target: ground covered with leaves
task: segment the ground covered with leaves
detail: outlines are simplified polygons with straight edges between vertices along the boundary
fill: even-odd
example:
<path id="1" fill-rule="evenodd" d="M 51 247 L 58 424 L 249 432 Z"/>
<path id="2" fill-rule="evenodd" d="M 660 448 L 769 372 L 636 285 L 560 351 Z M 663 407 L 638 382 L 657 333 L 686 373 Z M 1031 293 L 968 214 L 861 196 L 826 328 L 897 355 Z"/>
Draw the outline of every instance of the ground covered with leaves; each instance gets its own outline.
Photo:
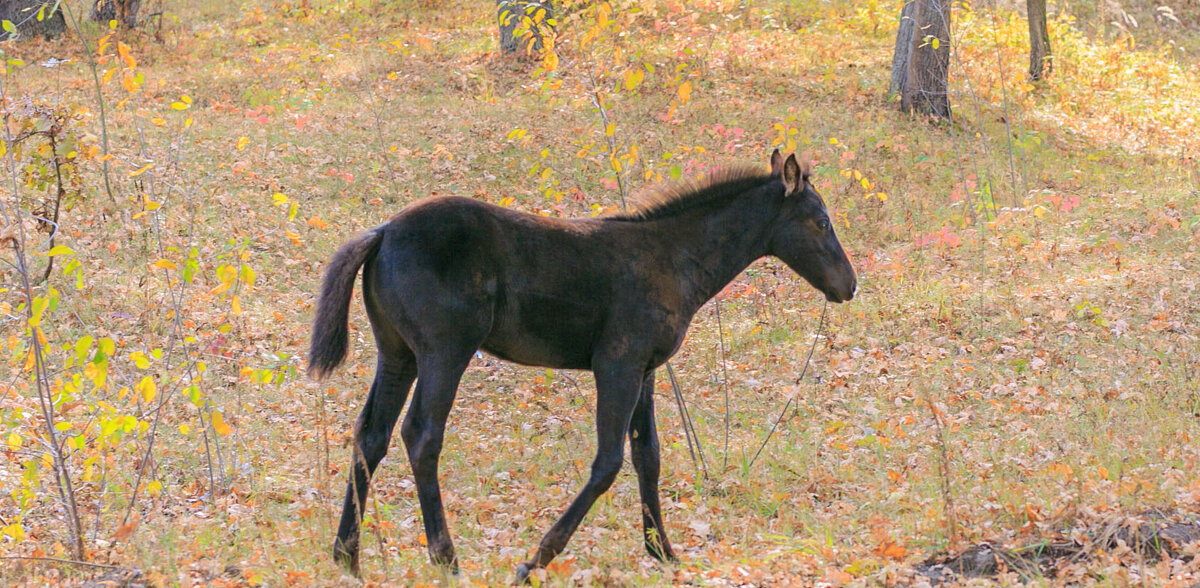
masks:
<path id="1" fill-rule="evenodd" d="M 664 517 L 681 562 L 661 565 L 642 551 L 635 476 L 627 466 L 558 559 L 534 579 L 540 584 L 754 586 L 1000 583 L 1193 585 L 1200 580 L 1200 445 L 1200 117 L 1195 14 L 1107 28 L 1106 17 L 1050 7 L 1055 73 L 1046 82 L 1028 83 L 1026 22 L 1001 6 L 956 4 L 951 82 L 954 122 L 942 124 L 902 114 L 885 95 L 899 3 L 563 2 L 543 54 L 500 54 L 492 5 L 485 2 L 248 2 L 167 4 L 157 27 L 131 31 L 88 24 L 60 40 L 2 43 L 9 66 L 2 83 L 6 119 L 0 405 L 0 580 L 7 584 L 357 585 L 329 557 L 348 464 L 350 431 L 373 374 L 374 347 L 360 302 L 351 307 L 351 358 L 324 386 L 302 378 L 311 316 L 322 265 L 340 243 L 422 197 L 455 194 L 548 216 L 581 217 L 616 212 L 639 193 L 728 164 L 765 164 L 771 148 L 805 152 L 860 276 L 858 298 L 823 311 L 822 297 L 775 260 L 759 261 L 702 310 L 672 365 L 698 435 L 700 455 L 693 459 L 667 376 L 658 374 Z M 441 467 L 443 494 L 463 573 L 453 581 L 428 563 L 411 472 L 396 440 L 373 485 L 364 533 L 363 579 L 376 585 L 504 584 L 582 485 L 592 457 L 594 389 L 587 374 L 518 367 L 481 355 L 468 370 L 451 416 Z"/>

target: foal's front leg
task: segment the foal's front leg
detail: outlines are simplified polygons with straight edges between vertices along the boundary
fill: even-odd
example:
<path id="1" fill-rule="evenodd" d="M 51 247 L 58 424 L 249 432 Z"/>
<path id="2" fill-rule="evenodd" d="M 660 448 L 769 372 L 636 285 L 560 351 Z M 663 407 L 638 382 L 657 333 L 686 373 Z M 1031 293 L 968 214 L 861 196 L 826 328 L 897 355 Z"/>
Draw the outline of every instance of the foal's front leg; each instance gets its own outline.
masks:
<path id="1" fill-rule="evenodd" d="M 644 530 L 645 546 L 650 555 L 660 560 L 674 561 L 676 558 L 666 534 L 661 513 L 658 491 L 658 485 L 660 469 L 660 449 L 655 422 L 653 398 L 654 394 L 654 371 L 649 371 L 642 385 L 640 397 L 632 416 L 629 433 L 631 450 L 631 460 L 638 477 Z"/>
<path id="2" fill-rule="evenodd" d="M 598 447 L 589 479 L 578 496 L 544 537 L 532 559 L 517 567 L 517 581 L 525 581 L 532 570 L 546 565 L 565 548 L 566 544 L 596 500 L 611 487 L 621 467 L 623 459 L 624 440 L 634 408 L 638 399 L 644 371 L 642 367 L 628 363 L 608 362 L 596 362 L 599 367 L 594 368 L 597 390 L 596 418 Z"/>

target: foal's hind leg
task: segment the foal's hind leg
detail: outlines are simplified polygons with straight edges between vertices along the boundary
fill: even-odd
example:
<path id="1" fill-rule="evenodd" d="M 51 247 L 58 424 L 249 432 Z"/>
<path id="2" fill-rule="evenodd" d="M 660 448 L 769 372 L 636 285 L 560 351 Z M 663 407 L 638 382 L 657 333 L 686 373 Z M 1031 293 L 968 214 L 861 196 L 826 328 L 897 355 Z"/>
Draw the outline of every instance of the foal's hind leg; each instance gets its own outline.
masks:
<path id="1" fill-rule="evenodd" d="M 597 362 L 598 367 L 594 367 L 597 390 L 596 419 L 598 442 L 598 449 L 592 465 L 590 477 L 581 492 L 542 540 L 533 558 L 517 567 L 517 581 L 525 581 L 533 569 L 543 567 L 562 551 L 584 517 L 598 498 L 611 487 L 622 465 L 624 441 L 644 373 L 640 367 L 625 363 Z"/>
<path id="2" fill-rule="evenodd" d="M 359 547 L 360 523 L 364 512 L 371 476 L 387 451 L 394 425 L 404 405 L 411 385 L 417 374 L 417 365 L 413 354 L 402 342 L 393 346 L 381 345 L 375 378 L 366 401 L 355 426 L 352 453 L 352 464 L 340 522 L 334 546 L 334 558 L 357 576 L 359 572 Z"/>
<path id="3" fill-rule="evenodd" d="M 418 362 L 420 373 L 413 401 L 402 426 L 401 434 L 406 446 L 415 478 L 431 561 L 436 564 L 449 566 L 457 571 L 457 562 L 451 538 L 446 523 L 437 473 L 445 426 L 462 375 L 475 349 L 471 348 L 448 354 L 437 353 L 421 357 Z"/>
<path id="4" fill-rule="evenodd" d="M 660 469 L 660 450 L 655 421 L 653 400 L 654 390 L 654 372 L 650 370 L 643 381 L 639 400 L 633 412 L 630 428 L 631 461 L 637 474 L 641 500 L 645 542 L 645 546 L 650 555 L 658 559 L 672 561 L 676 558 L 666 534 L 662 519 L 658 491 L 658 484 Z"/>

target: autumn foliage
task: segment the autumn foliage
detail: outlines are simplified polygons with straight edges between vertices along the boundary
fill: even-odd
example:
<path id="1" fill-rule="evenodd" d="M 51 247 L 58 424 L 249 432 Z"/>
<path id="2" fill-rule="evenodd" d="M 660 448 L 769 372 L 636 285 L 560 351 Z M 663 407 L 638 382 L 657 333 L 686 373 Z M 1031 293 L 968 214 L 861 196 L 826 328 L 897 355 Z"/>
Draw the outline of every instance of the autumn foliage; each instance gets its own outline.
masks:
<path id="1" fill-rule="evenodd" d="M 805 153 L 861 278 L 858 298 L 829 312 L 820 333 L 821 299 L 776 260 L 760 261 L 718 296 L 722 331 L 713 305 L 701 310 L 673 367 L 702 447 L 693 462 L 667 375 L 659 373 L 664 512 L 683 562 L 664 566 L 642 556 L 634 476 L 627 467 L 565 551 L 536 581 L 554 584 L 869 584 L 928 580 L 926 559 L 958 557 L 983 542 L 1017 555 L 1036 545 L 1058 545 L 1042 559 L 1003 556 L 993 573 L 1003 581 L 1190 584 L 1200 575 L 1186 531 L 1200 512 L 1200 344 L 1200 258 L 1200 73 L 1195 62 L 1196 14 L 1113 28 L 1109 17 L 1050 5 L 1053 75 L 1028 82 L 1028 29 L 1021 16 L 987 3 L 954 5 L 950 125 L 899 114 L 886 95 L 898 2 L 555 1 L 553 17 L 522 14 L 515 34 L 536 30 L 543 46 L 516 60 L 498 51 L 496 7 L 489 3 L 329 2 L 170 3 L 159 35 L 84 21 L 61 39 L 0 43 L 4 53 L 0 294 L 0 582 L 39 585 L 116 574 L 166 585 L 350 584 L 328 555 L 350 454 L 346 445 L 375 365 L 362 305 L 352 303 L 348 366 L 321 385 L 300 377 L 321 267 L 338 244 L 423 196 L 455 194 L 553 217 L 612 214 L 656 184 L 695 178 L 720 165 L 766 163 L 771 147 Z M 467 583 L 501 584 L 582 483 L 593 451 L 593 385 L 581 374 L 522 368 L 480 356 L 467 371 L 448 430 L 441 468 L 446 505 Z M 392 586 L 442 582 L 424 556 L 415 489 L 396 446 L 374 484 L 363 532 L 367 580 Z M 790 398 L 792 402 L 758 461 L 750 459 Z"/>

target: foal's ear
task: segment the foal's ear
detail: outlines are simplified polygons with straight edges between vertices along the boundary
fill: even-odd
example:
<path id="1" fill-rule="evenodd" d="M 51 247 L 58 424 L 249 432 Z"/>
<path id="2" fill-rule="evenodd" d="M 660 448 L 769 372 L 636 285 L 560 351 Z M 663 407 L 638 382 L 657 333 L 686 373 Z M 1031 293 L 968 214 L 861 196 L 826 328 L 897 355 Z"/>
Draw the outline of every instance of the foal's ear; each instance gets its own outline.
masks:
<path id="1" fill-rule="evenodd" d="M 771 173 L 772 176 L 780 176 L 783 170 L 784 160 L 779 150 L 775 149 L 770 157 Z"/>
<path id="2" fill-rule="evenodd" d="M 783 165 L 782 175 L 786 196 L 802 193 L 804 189 L 804 180 L 802 172 L 794 153 L 789 155 L 786 161 Z"/>

